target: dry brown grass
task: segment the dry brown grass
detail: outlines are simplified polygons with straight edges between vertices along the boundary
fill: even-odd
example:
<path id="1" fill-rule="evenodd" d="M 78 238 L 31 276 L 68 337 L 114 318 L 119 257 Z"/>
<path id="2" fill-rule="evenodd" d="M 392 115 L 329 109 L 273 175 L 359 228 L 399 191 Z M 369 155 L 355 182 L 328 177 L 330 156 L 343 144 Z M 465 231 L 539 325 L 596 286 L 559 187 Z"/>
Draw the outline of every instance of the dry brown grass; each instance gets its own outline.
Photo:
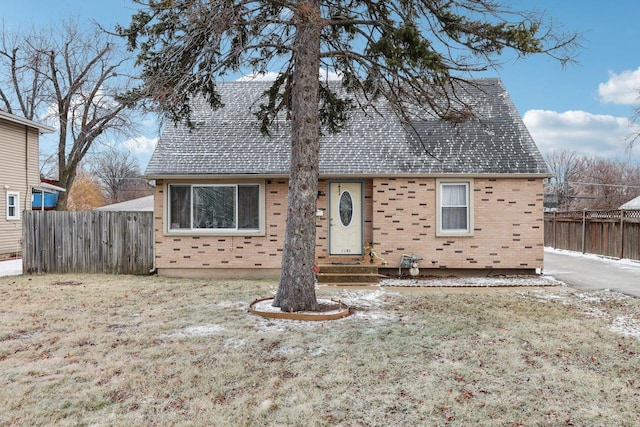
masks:
<path id="1" fill-rule="evenodd" d="M 318 289 L 319 295 L 338 298 L 356 307 L 354 315 L 337 321 L 311 323 L 266 319 L 246 313 L 251 300 L 274 292 L 276 282 L 220 282 L 94 275 L 0 278 L 0 425 L 288 425 L 292 426 L 413 425 L 481 425 L 485 426 L 582 425 L 640 425 L 638 403 L 640 396 L 640 341 L 627 335 L 640 320 L 640 302 L 608 292 L 578 293 L 567 288 L 529 289 L 482 293 L 474 289 L 459 293 L 383 290 Z"/>

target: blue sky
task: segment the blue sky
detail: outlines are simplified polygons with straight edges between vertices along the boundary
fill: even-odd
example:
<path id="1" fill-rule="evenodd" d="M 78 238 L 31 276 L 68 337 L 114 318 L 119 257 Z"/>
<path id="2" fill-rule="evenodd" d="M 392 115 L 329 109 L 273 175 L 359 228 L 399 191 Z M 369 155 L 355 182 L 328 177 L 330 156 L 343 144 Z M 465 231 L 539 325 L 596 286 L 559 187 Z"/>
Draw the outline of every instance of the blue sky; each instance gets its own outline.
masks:
<path id="1" fill-rule="evenodd" d="M 543 155 L 551 150 L 570 149 L 585 155 L 596 155 L 609 158 L 623 158 L 625 154 L 625 139 L 634 131 L 629 121 L 635 107 L 639 107 L 640 73 L 640 26 L 637 21 L 640 16 L 640 0 L 618 0 L 606 3 L 601 0 L 513 0 L 513 9 L 543 11 L 553 19 L 554 24 L 568 31 L 579 31 L 583 37 L 577 63 L 562 68 L 558 62 L 546 57 L 537 57 L 505 63 L 501 69 L 484 73 L 478 77 L 500 76 Z M 127 24 L 133 11 L 129 0 L 0 0 L 0 19 L 11 28 L 35 26 L 47 26 L 54 21 L 71 17 L 87 22 L 92 19 L 109 29 L 116 23 Z M 145 167 L 157 136 L 154 132 L 156 128 L 151 126 L 149 132 L 137 138 L 123 141 L 114 141 L 129 148 L 141 161 L 141 166 Z M 640 141 L 631 153 L 633 163 L 640 164 Z"/>

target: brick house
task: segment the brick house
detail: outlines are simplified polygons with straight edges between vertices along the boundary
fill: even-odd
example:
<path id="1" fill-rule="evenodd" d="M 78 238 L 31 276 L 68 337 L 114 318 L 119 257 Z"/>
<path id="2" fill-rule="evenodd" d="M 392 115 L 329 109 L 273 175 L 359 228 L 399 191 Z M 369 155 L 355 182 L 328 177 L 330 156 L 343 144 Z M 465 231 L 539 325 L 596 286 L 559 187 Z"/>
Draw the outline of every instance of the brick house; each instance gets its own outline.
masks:
<path id="1" fill-rule="evenodd" d="M 533 272 L 543 267 L 543 180 L 550 176 L 544 161 L 499 79 L 483 79 L 468 87 L 462 87 L 457 94 L 471 104 L 476 118 L 453 125 L 434 118 L 403 125 L 385 105 L 377 105 L 377 111 L 355 112 L 345 129 L 337 134 L 326 134 L 321 137 L 320 176 L 317 209 L 317 264 L 362 261 L 367 242 L 372 242 L 376 253 L 387 261 L 386 267 L 397 272 L 404 254 L 419 257 L 422 274 L 453 273 L 463 270 L 482 270 L 483 274 L 495 272 Z M 225 106 L 213 112 L 203 104 L 193 104 L 194 129 L 168 124 L 144 174 L 156 180 L 155 207 L 155 261 L 159 274 L 168 276 L 245 277 L 278 277 L 280 268 L 285 225 L 289 159 L 289 125 L 283 118 L 272 125 L 270 137 L 261 134 L 255 113 L 259 96 L 268 88 L 270 82 L 231 82 L 218 85 Z"/>

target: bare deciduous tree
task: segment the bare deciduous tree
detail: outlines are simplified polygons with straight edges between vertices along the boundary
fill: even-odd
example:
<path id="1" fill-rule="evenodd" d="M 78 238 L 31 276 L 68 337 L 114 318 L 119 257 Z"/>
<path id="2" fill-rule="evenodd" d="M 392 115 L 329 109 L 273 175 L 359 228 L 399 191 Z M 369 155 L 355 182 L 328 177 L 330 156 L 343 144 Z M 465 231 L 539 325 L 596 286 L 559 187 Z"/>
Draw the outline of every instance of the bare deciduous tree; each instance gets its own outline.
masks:
<path id="1" fill-rule="evenodd" d="M 260 115 L 265 132 L 279 112 L 286 111 L 291 119 L 291 156 L 287 216 L 281 280 L 274 303 L 284 311 L 310 310 L 317 307 L 314 288 L 315 226 L 320 131 L 322 123 L 330 130 L 339 130 L 352 107 L 371 105 L 379 98 L 385 98 L 401 118 L 420 113 L 456 122 L 470 117 L 469 106 L 460 104 L 455 97 L 456 82 L 470 79 L 471 73 L 498 65 L 498 58 L 507 50 L 521 56 L 548 54 L 564 63 L 571 59 L 577 35 L 555 32 L 541 14 L 512 12 L 499 1 L 474 0 L 350 1 L 291 0 L 275 1 L 134 0 L 141 6 L 128 27 L 118 29 L 127 38 L 132 49 L 139 49 L 138 60 L 142 65 L 144 85 L 132 94 L 149 107 L 164 111 L 173 120 L 190 120 L 190 99 L 202 95 L 213 108 L 220 107 L 220 98 L 216 90 L 216 78 L 237 72 L 260 73 L 281 65 L 279 76 L 265 96 Z M 342 74 L 342 83 L 350 97 L 343 98 L 317 77 L 320 66 Z"/>
<path id="2" fill-rule="evenodd" d="M 631 119 L 632 132 L 631 133 L 626 140 L 627 144 L 627 149 L 630 153 L 632 149 L 633 151 L 634 146 L 640 137 L 640 105 L 639 105 L 633 109 L 633 113 Z M 638 100 L 640 103 L 640 88 L 637 88 L 638 94 Z"/>
<path id="3" fill-rule="evenodd" d="M 128 151 L 123 151 L 112 148 L 111 148 L 97 155 L 93 164 L 94 174 L 98 179 L 101 184 L 105 197 L 107 203 L 110 204 L 122 202 L 136 198 L 151 195 L 152 189 L 146 180 L 142 178 L 138 162 Z"/>
<path id="4" fill-rule="evenodd" d="M 58 180 L 63 188 L 71 189 L 80 163 L 95 143 L 105 136 L 129 132 L 132 124 L 125 105 L 118 100 L 118 94 L 128 89 L 131 80 L 122 74 L 127 58 L 116 42 L 102 31 L 98 30 L 83 32 L 76 22 L 67 22 L 60 27 L 45 31 L 14 34 L 4 30 L 0 50 L 0 79 L 3 88 L 0 92 L 0 102 L 5 110 L 22 115 L 28 119 L 52 123 L 58 128 L 57 157 Z M 60 193 L 58 209 L 65 210 L 68 193 Z"/>
<path id="5" fill-rule="evenodd" d="M 48 98 L 41 96 L 47 81 L 45 74 L 41 71 L 46 67 L 44 55 L 34 54 L 28 40 L 39 43 L 43 37 L 33 32 L 25 34 L 14 34 L 3 28 L 0 49 L 0 76 L 2 85 L 0 85 L 0 108 L 12 114 L 21 114 L 29 120 L 35 120 L 38 112 L 46 111 Z"/>
<path id="6" fill-rule="evenodd" d="M 572 197 L 574 190 L 571 186 L 571 182 L 577 181 L 579 175 L 584 167 L 585 157 L 578 155 L 574 150 L 566 150 L 559 151 L 553 151 L 544 156 L 550 171 L 553 175 L 549 184 L 545 190 L 546 194 L 554 195 L 557 200 L 558 209 L 569 209 L 573 200 Z"/>
<path id="7" fill-rule="evenodd" d="M 584 209 L 597 210 L 617 209 L 626 202 L 640 195 L 640 165 L 634 165 L 628 160 L 614 160 L 602 158 L 596 156 L 588 157 L 580 155 L 570 150 L 564 150 L 559 152 L 552 152 L 546 156 L 547 163 L 554 176 L 545 190 L 547 194 L 553 194 L 558 197 L 558 210 L 580 210 Z"/>
<path id="8" fill-rule="evenodd" d="M 617 209 L 626 202 L 640 195 L 640 166 L 632 164 L 628 161 L 606 159 L 595 157 L 586 158 L 572 185 L 574 189 L 574 199 L 571 205 L 571 209 Z"/>

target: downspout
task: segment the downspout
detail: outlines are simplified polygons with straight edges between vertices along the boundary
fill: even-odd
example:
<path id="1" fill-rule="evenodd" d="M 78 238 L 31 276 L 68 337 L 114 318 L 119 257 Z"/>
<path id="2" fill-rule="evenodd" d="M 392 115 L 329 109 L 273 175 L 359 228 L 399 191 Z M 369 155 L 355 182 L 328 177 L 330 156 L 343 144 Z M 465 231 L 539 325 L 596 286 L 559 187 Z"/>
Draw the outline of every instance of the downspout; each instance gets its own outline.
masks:
<path id="1" fill-rule="evenodd" d="M 154 194 L 152 216 L 151 223 L 153 232 L 152 233 L 152 266 L 148 273 L 151 275 L 157 275 L 156 256 L 156 248 L 155 225 L 156 199 L 157 180 L 156 183 L 156 188 L 154 188 Z M 163 181 L 162 202 L 161 214 L 162 222 L 160 228 L 164 234 L 166 219 L 168 215 L 168 200 L 169 196 L 168 193 L 169 189 L 168 185 L 164 187 L 164 183 Z M 167 215 L 166 217 L 165 212 Z"/>
<path id="2" fill-rule="evenodd" d="M 30 187 L 29 176 L 29 139 L 28 137 L 29 127 L 25 125 L 25 189 L 26 187 L 24 198 L 24 210 L 27 210 L 28 200 L 30 204 L 31 199 L 28 195 Z M 20 217 L 22 222 L 22 215 L 21 217 Z"/>

